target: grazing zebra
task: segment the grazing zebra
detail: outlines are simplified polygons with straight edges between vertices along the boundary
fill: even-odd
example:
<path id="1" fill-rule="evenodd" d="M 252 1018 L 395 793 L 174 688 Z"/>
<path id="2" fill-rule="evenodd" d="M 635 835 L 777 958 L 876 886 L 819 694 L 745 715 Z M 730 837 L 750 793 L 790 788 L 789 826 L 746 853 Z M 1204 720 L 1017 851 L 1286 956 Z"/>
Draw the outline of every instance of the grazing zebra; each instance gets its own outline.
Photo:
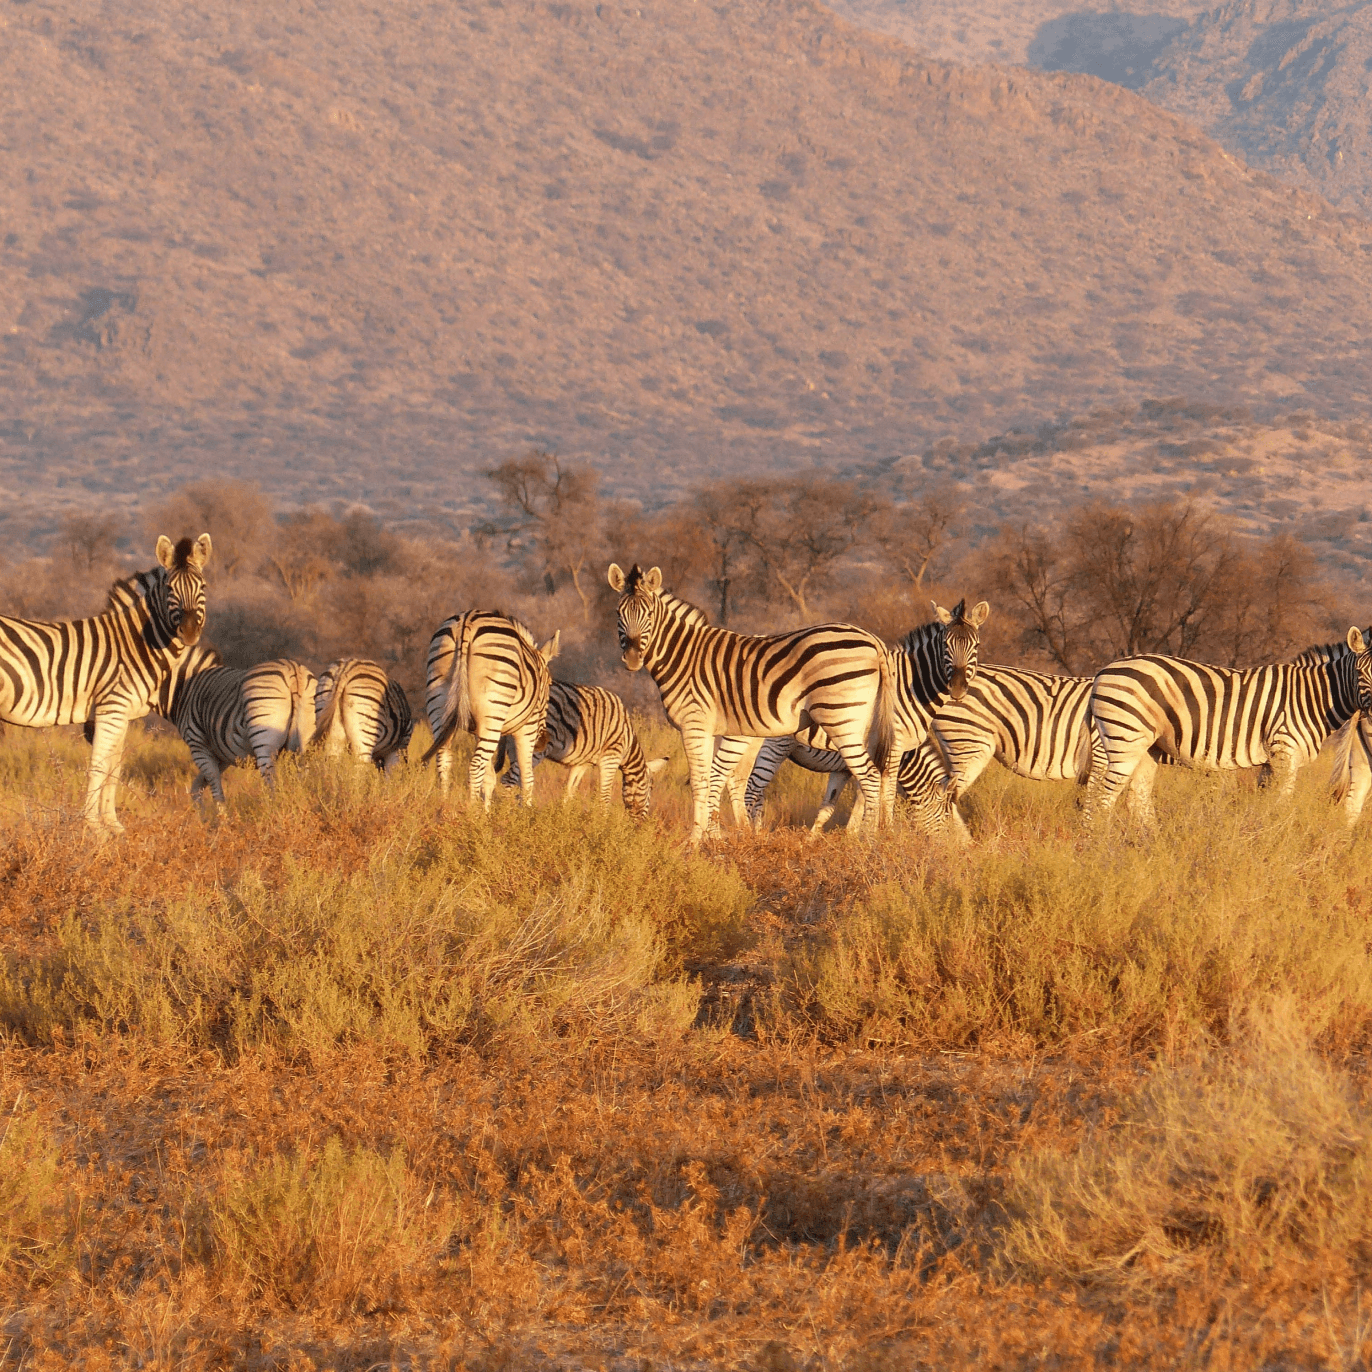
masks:
<path id="1" fill-rule="evenodd" d="M 961 838 L 967 831 L 955 804 L 981 775 L 992 758 L 1017 775 L 1034 780 L 1086 780 L 1097 738 L 1090 719 L 1089 702 L 1093 678 L 1060 676 L 1001 666 L 984 666 L 962 700 L 945 703 L 934 716 L 931 729 L 937 753 L 913 752 L 902 758 L 898 790 L 916 804 L 926 828 L 936 832 L 951 824 Z"/>
<path id="2" fill-rule="evenodd" d="M 884 772 L 893 761 L 895 687 L 888 650 L 876 636 L 848 624 L 827 624 L 770 637 L 742 635 L 709 625 L 703 612 L 663 590 L 660 569 L 624 571 L 614 563 L 608 569 L 608 582 L 621 596 L 618 608 L 618 631 L 624 665 L 633 672 L 645 666 L 659 688 L 665 713 L 681 734 L 689 765 L 693 807 L 692 844 L 698 843 L 708 829 L 724 785 L 753 738 L 788 737 L 812 722 L 821 726 L 857 779 L 870 807 L 870 826 L 877 824 Z"/>
<path id="3" fill-rule="evenodd" d="M 216 803 L 223 804 L 222 771 L 241 759 L 253 757 L 266 784 L 274 783 L 274 758 L 284 748 L 299 752 L 309 745 L 314 732 L 313 702 L 315 679 L 307 667 L 291 660 L 273 660 L 242 671 L 220 667 L 195 673 L 176 693 L 169 714 L 190 750 L 197 772 L 189 790 L 193 800 L 208 786 Z"/>
<path id="4" fill-rule="evenodd" d="M 598 769 L 598 794 L 601 804 L 610 805 L 615 770 L 622 772 L 622 797 L 626 811 L 640 819 L 649 813 L 652 777 L 664 769 L 670 759 L 663 757 L 648 761 L 631 725 L 627 709 L 619 696 L 605 689 L 552 680 L 546 714 L 546 745 L 534 754 L 534 767 L 546 758 L 570 769 L 565 793 L 571 798 L 592 768 Z M 502 779 L 504 784 L 515 787 L 522 782 L 518 762 L 514 760 Z M 494 765 L 499 772 L 510 749 L 502 736 Z"/>
<path id="5" fill-rule="evenodd" d="M 209 533 L 196 540 L 159 538 L 156 545 L 157 567 L 135 575 L 114 592 L 104 613 L 85 620 L 42 622 L 0 617 L 0 722 L 35 727 L 93 721 L 92 752 L 84 809 L 85 822 L 94 828 L 121 833 L 114 802 L 128 722 L 149 712 L 184 652 L 198 641 L 205 623 L 206 603 L 203 570 L 212 550 Z"/>
<path id="6" fill-rule="evenodd" d="M 473 611 L 447 619 L 433 635 L 428 652 L 426 710 L 434 740 L 423 761 L 437 756 L 440 791 L 446 796 L 450 785 L 452 735 L 460 728 L 476 734 L 476 744 L 469 771 L 469 800 L 481 799 L 488 810 L 495 787 L 494 759 L 501 736 L 513 736 L 520 770 L 522 803 L 532 804 L 534 751 L 542 745 L 551 680 L 547 665 L 559 650 L 560 632 L 539 648 L 527 627 L 494 611 Z"/>
<path id="7" fill-rule="evenodd" d="M 389 679 L 384 669 L 373 661 L 350 658 L 334 662 L 320 675 L 314 693 L 314 734 L 332 758 L 340 755 L 346 745 L 360 764 L 373 763 L 388 773 L 407 748 L 413 729 L 412 709 L 401 685 Z"/>
<path id="8" fill-rule="evenodd" d="M 1298 769 L 1316 755 L 1324 741 L 1359 710 L 1372 710 L 1372 659 L 1362 632 L 1355 625 L 1347 634 L 1348 653 L 1315 664 L 1282 663 L 1244 670 L 1218 668 L 1158 655 L 1133 657 L 1113 663 L 1095 676 L 1090 698 L 1091 714 L 1102 744 L 1092 769 L 1086 808 L 1088 819 L 1097 809 L 1108 810 L 1131 780 L 1142 820 L 1154 824 L 1151 794 L 1159 753 L 1185 764 L 1211 769 L 1262 767 L 1266 763 L 1281 775 L 1280 794 L 1290 795 Z"/>
<path id="9" fill-rule="evenodd" d="M 895 758 L 902 758 L 923 744 L 936 711 L 947 699 L 961 700 L 978 674 L 979 629 L 990 614 L 989 605 L 981 601 L 968 614 L 964 599 L 951 611 L 934 604 L 934 620 L 909 632 L 895 650 L 889 650 L 895 678 Z M 746 807 L 754 825 L 760 821 L 764 794 L 784 759 L 791 757 L 810 770 L 831 773 L 822 808 L 811 831 L 816 834 L 830 815 L 847 781 L 848 768 L 842 755 L 833 749 L 822 729 L 811 728 L 787 737 L 769 739 L 760 750 L 748 781 Z M 883 796 L 884 815 L 889 820 L 895 796 L 895 785 L 886 785 Z M 866 798 L 856 802 L 850 823 L 861 823 Z"/>

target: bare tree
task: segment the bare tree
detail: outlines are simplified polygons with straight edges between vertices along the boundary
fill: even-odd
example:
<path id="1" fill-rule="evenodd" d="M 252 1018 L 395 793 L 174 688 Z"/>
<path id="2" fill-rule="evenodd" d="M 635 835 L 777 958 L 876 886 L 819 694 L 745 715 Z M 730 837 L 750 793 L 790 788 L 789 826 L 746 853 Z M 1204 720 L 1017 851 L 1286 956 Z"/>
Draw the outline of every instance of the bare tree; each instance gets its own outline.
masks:
<path id="1" fill-rule="evenodd" d="M 950 483 L 940 483 L 924 492 L 909 504 L 893 506 L 879 512 L 872 525 L 873 540 L 887 559 L 909 579 L 915 592 L 922 592 L 925 576 L 958 536 L 965 506 L 957 487 Z"/>
<path id="2" fill-rule="evenodd" d="M 1078 607 L 1074 597 L 1076 586 L 1074 571 L 1057 546 L 1045 533 L 1024 528 L 1003 530 L 991 562 L 992 579 L 997 591 L 1018 605 L 1027 624 L 1027 636 L 1031 644 L 1045 652 L 1054 663 L 1070 674 L 1077 669 L 1080 653 L 1077 632 Z"/>
<path id="3" fill-rule="evenodd" d="M 801 624 L 811 622 L 810 598 L 828 584 L 839 561 L 864 539 L 866 525 L 880 506 L 877 498 L 847 483 L 817 476 L 766 482 L 739 483 L 735 500 L 738 533 L 759 559 L 769 581 L 774 581 L 790 597 Z"/>
<path id="4" fill-rule="evenodd" d="M 73 565 L 90 572 L 106 567 L 114 561 L 116 544 L 120 530 L 120 523 L 112 516 L 105 516 L 89 513 L 71 513 L 64 517 L 59 528 L 58 544 L 65 552 Z"/>
<path id="5" fill-rule="evenodd" d="M 502 531 L 511 550 L 522 550 L 526 563 L 554 581 L 561 574 L 570 580 L 582 604 L 584 621 L 590 622 L 590 567 L 601 560 L 604 550 L 604 515 L 597 488 L 598 474 L 588 466 L 563 464 L 555 454 L 536 449 L 486 472 L 498 489 L 505 512 Z M 489 528 L 481 532 L 488 534 L 497 530 Z"/>
<path id="6" fill-rule="evenodd" d="M 189 484 L 149 511 L 146 522 L 151 533 L 178 537 L 210 531 L 214 542 L 214 565 L 220 574 L 231 579 L 257 572 L 272 528 L 271 509 L 260 488 L 251 483 L 221 479 L 211 479 Z"/>

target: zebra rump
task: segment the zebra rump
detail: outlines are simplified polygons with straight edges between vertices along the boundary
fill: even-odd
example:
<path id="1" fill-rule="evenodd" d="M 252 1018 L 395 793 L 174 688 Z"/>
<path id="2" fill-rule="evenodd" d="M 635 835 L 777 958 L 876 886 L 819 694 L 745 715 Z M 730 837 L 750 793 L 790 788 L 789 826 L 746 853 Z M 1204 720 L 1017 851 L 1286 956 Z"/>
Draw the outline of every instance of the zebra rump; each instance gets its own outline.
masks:
<path id="1" fill-rule="evenodd" d="M 314 694 L 314 741 L 325 746 L 330 756 L 339 756 L 346 745 L 360 763 L 370 763 L 389 771 L 408 745 L 413 729 L 413 717 L 407 696 L 398 683 L 390 680 L 383 667 L 370 660 L 349 658 L 332 663 L 319 677 Z"/>

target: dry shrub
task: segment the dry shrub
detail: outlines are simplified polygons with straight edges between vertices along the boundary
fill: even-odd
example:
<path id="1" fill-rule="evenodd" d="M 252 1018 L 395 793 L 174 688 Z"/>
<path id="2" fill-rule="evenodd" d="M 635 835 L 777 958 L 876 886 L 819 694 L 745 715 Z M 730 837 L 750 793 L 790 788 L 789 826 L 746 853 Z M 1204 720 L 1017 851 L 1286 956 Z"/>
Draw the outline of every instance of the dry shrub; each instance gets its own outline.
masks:
<path id="1" fill-rule="evenodd" d="M 454 1230 L 455 1206 L 416 1180 L 399 1146 L 386 1155 L 361 1145 L 349 1152 L 335 1134 L 315 1156 L 308 1150 L 273 1157 L 255 1166 L 230 1172 L 210 1204 L 215 1244 L 224 1275 L 270 1301 L 299 1309 L 310 1305 L 371 1309 L 392 1304 L 408 1281 L 431 1270 Z"/>
<path id="2" fill-rule="evenodd" d="M 16 1099 L 0 1133 L 0 1271 L 19 1269 L 32 1281 L 59 1264 L 67 1244 L 67 1213 L 59 1177 L 58 1150 L 32 1110 L 21 1110 L 22 1097 Z"/>
<path id="3" fill-rule="evenodd" d="M 1007 1188 L 1004 1251 L 1009 1261 L 1041 1275 L 1154 1275 L 1219 1262 L 1239 1275 L 1256 1275 L 1284 1260 L 1343 1249 L 1365 1264 L 1372 1223 L 1372 1115 L 1347 1075 L 1315 1054 L 1297 1010 L 1288 1002 L 1246 1017 L 1229 1052 L 1213 1048 L 1191 1060 L 1159 1066 L 1118 1124 L 1089 1138 L 1074 1158 L 1039 1151 L 1013 1161 Z"/>
<path id="4" fill-rule="evenodd" d="M 1334 825 L 1321 781 L 1311 775 L 1295 805 L 1248 793 L 1230 781 L 1187 774 L 1162 777 L 1158 791 L 1163 830 L 1156 844 L 1130 845 L 1117 833 L 1083 844 L 1069 788 L 1032 788 L 999 773 L 978 784 L 980 843 L 970 856 L 921 845 L 893 851 L 869 891 L 833 919 L 824 936 L 792 950 L 786 975 L 790 1007 L 828 1038 L 939 1048 L 1056 1043 L 1088 1032 L 1127 1046 L 1165 1043 L 1180 1031 L 1222 1032 L 1234 1016 L 1280 987 L 1297 1000 L 1330 1044 L 1361 1045 L 1372 1031 L 1372 961 L 1361 836 L 1350 842 Z"/>

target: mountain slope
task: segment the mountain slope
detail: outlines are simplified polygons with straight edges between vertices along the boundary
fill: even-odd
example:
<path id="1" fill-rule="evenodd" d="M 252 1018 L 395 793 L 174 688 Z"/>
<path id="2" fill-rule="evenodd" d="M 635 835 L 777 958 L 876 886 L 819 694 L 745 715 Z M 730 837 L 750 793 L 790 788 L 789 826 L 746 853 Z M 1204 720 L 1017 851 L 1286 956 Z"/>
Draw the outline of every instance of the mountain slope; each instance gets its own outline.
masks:
<path id="1" fill-rule="evenodd" d="M 0 373 L 9 411 L 0 429 L 0 482 L 10 529 L 63 505 L 118 503 L 210 471 L 260 479 L 281 499 L 363 499 L 382 511 L 469 511 L 488 496 L 479 470 L 530 441 L 599 461 L 613 490 L 653 501 L 712 474 L 821 461 L 833 469 L 911 450 L 943 433 L 966 438 L 1096 404 L 1159 394 L 1349 414 L 1372 400 L 1364 337 L 1372 309 L 1372 229 L 1251 172 L 1173 116 L 1092 78 L 943 67 L 800 0 L 745 5 L 458 3 L 420 13 L 340 3 L 283 8 L 256 0 L 204 12 L 154 0 L 130 17 L 109 4 L 94 18 L 73 0 L 33 0 L 0 16 Z"/>
<path id="2" fill-rule="evenodd" d="M 1319 0 L 1236 0 L 1204 15 L 1160 54 L 1143 94 L 1197 124 L 1252 162 L 1341 206 L 1372 219 L 1372 3 L 1332 4 Z"/>

